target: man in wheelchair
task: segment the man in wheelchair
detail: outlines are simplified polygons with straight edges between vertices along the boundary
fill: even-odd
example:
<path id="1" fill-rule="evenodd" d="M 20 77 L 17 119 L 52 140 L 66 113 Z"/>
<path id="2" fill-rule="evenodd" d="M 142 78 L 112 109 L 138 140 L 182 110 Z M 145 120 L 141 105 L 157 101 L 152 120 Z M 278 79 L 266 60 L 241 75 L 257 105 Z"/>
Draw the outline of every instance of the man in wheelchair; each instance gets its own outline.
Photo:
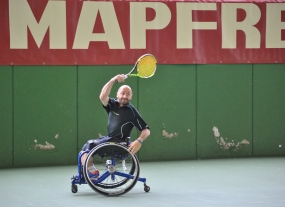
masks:
<path id="1" fill-rule="evenodd" d="M 118 90 L 117 95 L 117 99 L 111 98 L 109 97 L 113 84 L 118 83 L 123 83 L 125 80 L 125 74 L 119 74 L 114 77 L 108 82 L 105 85 L 102 89 L 100 96 L 100 99 L 105 109 L 108 114 L 108 135 L 98 139 L 90 140 L 83 146 L 82 151 L 90 150 L 99 144 L 106 142 L 127 142 L 129 146 L 129 150 L 133 155 L 139 150 L 143 141 L 150 135 L 150 131 L 148 126 L 134 106 L 129 102 L 132 98 L 132 89 L 126 85 L 122 85 Z M 92 159 L 89 159 L 87 164 L 88 168 L 88 176 L 94 179 L 98 178 L 100 174 L 96 167 L 93 163 Z M 141 135 L 133 142 L 129 142 L 129 138 L 134 125 Z M 82 165 L 84 165 L 87 155 L 88 154 L 82 154 L 81 161 Z"/>

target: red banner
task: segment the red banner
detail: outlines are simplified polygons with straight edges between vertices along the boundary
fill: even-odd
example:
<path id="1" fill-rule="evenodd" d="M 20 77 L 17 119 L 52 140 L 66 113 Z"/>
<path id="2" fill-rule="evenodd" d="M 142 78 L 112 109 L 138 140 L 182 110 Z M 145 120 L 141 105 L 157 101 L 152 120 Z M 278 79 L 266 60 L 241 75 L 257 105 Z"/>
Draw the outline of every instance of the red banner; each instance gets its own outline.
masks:
<path id="1" fill-rule="evenodd" d="M 58 1 L 36 0 L 3 0 L 0 9 L 1 34 L 0 43 L 0 65 L 110 65 L 133 64 L 141 54 L 150 53 L 156 56 L 159 64 L 202 64 L 231 63 L 235 64 L 246 63 L 285 63 L 285 2 L 279 1 L 194 1 L 120 1 L 116 0 L 110 1 L 92 1 L 74 0 Z"/>

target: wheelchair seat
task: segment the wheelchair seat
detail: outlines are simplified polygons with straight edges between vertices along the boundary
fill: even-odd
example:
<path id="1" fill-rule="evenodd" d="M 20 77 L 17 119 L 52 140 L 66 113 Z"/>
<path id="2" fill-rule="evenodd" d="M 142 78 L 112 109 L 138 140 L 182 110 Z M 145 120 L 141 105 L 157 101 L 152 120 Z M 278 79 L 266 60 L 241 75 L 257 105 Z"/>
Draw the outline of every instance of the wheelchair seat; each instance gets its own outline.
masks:
<path id="1" fill-rule="evenodd" d="M 122 195 L 130 191 L 135 185 L 139 181 L 144 183 L 144 191 L 149 193 L 150 187 L 146 185 L 146 178 L 139 177 L 140 172 L 140 168 L 139 163 L 137 156 L 129 152 L 128 148 L 126 143 L 119 143 L 107 142 L 98 145 L 91 150 L 84 151 L 78 154 L 78 174 L 71 178 L 71 191 L 76 194 L 78 190 L 77 184 L 87 184 L 95 191 L 103 195 L 108 196 L 117 196 Z M 91 162 L 93 163 L 99 171 L 100 175 L 97 179 L 90 178 L 88 174 L 87 163 Z M 81 157 L 87 153 L 87 157 L 84 166 L 81 165 Z"/>

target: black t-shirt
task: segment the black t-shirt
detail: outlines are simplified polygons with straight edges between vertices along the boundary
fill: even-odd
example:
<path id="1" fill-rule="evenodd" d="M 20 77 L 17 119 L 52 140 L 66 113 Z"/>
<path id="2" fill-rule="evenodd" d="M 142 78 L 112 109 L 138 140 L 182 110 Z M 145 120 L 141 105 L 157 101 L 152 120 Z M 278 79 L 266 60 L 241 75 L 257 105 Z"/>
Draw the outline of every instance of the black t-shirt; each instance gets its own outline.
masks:
<path id="1" fill-rule="evenodd" d="M 118 101 L 110 97 L 108 103 L 106 107 L 103 105 L 108 114 L 108 126 L 107 124 L 108 132 L 108 136 L 113 138 L 117 138 L 130 137 L 131 131 L 133 128 L 134 125 L 139 132 L 140 132 L 144 129 L 149 129 L 148 125 L 147 125 L 138 112 L 130 103 L 127 105 L 120 107 L 120 105 Z"/>

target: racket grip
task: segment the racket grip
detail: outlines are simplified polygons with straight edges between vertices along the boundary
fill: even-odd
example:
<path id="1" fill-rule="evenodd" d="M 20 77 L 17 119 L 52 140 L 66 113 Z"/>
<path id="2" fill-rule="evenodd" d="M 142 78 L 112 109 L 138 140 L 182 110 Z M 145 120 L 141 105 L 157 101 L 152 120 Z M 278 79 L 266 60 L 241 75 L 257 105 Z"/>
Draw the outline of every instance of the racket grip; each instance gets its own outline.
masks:
<path id="1" fill-rule="evenodd" d="M 127 79 L 128 78 L 128 74 L 127 76 L 126 74 L 124 79 Z M 118 80 L 115 80 L 116 83 L 118 83 Z"/>

